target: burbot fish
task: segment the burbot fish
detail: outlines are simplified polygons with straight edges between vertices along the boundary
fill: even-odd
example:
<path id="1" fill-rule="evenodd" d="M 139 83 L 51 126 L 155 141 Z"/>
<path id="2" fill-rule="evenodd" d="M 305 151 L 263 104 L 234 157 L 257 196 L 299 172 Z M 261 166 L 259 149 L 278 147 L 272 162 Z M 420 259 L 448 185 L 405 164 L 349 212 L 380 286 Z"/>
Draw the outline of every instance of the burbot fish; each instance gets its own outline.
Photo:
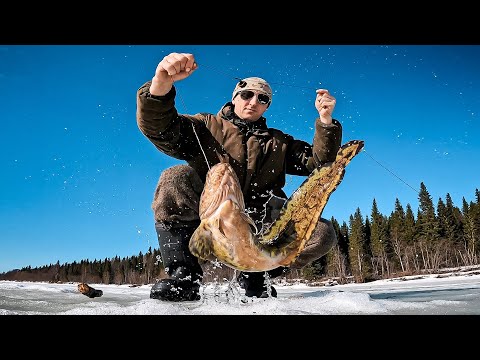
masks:
<path id="1" fill-rule="evenodd" d="M 234 269 L 244 271 L 266 271 L 293 263 L 304 248 L 320 218 L 323 210 L 330 196 L 343 179 L 346 165 L 363 149 L 364 141 L 352 140 L 341 146 L 334 161 L 314 170 L 283 206 L 278 217 L 269 228 L 259 233 L 254 222 L 246 212 L 243 194 L 237 175 L 228 163 L 219 163 L 213 166 L 207 174 L 204 188 L 200 198 L 199 212 L 201 223 L 190 238 L 189 247 L 192 254 L 203 260 L 218 261 Z"/>
<path id="2" fill-rule="evenodd" d="M 79 283 L 77 286 L 79 292 L 86 296 L 87 296 L 90 298 L 100 297 L 103 295 L 103 291 L 101 290 L 94 289 L 94 288 L 85 283 Z"/>

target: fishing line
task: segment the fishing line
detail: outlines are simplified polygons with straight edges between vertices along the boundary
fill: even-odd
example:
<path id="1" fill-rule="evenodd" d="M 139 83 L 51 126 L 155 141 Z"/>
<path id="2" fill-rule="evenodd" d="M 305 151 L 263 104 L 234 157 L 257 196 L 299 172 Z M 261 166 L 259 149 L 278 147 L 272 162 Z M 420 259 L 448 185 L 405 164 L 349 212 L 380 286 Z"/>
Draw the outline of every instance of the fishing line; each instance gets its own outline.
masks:
<path id="1" fill-rule="evenodd" d="M 208 161 L 208 159 L 200 141 L 199 137 L 197 133 L 194 125 L 192 121 L 192 128 L 200 148 L 202 152 L 209 170 L 211 169 L 211 167 Z M 225 75 L 234 79 L 235 80 L 241 81 L 243 79 L 238 77 L 233 77 L 225 71 L 222 71 L 212 66 L 202 64 L 202 66 L 209 68 L 219 73 L 223 73 Z M 282 85 L 291 87 L 295 87 L 308 89 L 312 90 L 313 88 L 309 87 L 299 86 L 289 84 L 279 83 L 272 83 L 270 84 L 278 85 Z M 178 96 L 185 110 L 185 113 L 188 113 L 188 111 L 184 101 L 183 98 L 180 93 L 177 93 Z M 174 84 L 175 80 L 174 82 L 173 76 L 171 76 L 172 80 L 172 84 Z M 197 65 L 198 67 L 198 63 L 196 63 Z"/>
<path id="2" fill-rule="evenodd" d="M 192 128 L 195 135 L 200 148 L 202 152 L 209 170 L 211 169 L 208 159 L 200 141 L 199 137 L 197 133 L 193 122 L 191 122 Z M 177 94 L 180 99 L 185 110 L 185 113 L 188 113 L 188 111 L 184 101 L 183 98 L 180 93 L 177 93 Z M 174 82 L 173 77 L 173 76 L 171 76 L 172 78 L 172 86 Z"/>
<path id="3" fill-rule="evenodd" d="M 385 166 L 382 164 L 377 160 L 373 158 L 373 156 L 366 152 L 365 147 L 361 150 L 363 151 L 373 160 L 379 165 L 398 179 L 418 194 L 419 192 L 418 190 L 413 187 Z M 293 87 L 306 89 L 311 90 L 317 90 L 317 88 L 315 88 L 308 86 L 303 86 L 277 82 L 270 82 L 270 84 L 275 85 L 280 85 L 289 87 Z M 221 72 L 225 74 L 228 74 L 224 71 L 221 71 L 211 66 L 207 66 L 214 70 L 214 71 Z M 243 79 L 236 77 L 232 78 L 239 81 L 243 80 Z M 201 66 L 205 66 L 207 65 L 203 65 Z M 231 77 L 231 75 L 228 76 Z"/>
<path id="4" fill-rule="evenodd" d="M 416 189 L 409 184 L 377 160 L 371 155 L 363 148 L 362 151 L 370 157 L 374 161 L 383 168 L 399 180 L 418 194 L 419 190 Z M 318 89 L 308 86 L 303 86 L 295 85 L 287 83 L 282 83 L 270 82 L 270 84 L 275 85 L 280 85 L 289 87 L 293 87 L 307 89 L 312 90 L 316 90 Z M 229 77 L 239 81 L 243 80 L 242 78 L 231 76 L 231 74 L 209 65 L 202 64 L 202 66 L 209 68 L 219 73 L 223 73 Z M 202 147 L 198 136 L 192 122 L 192 125 L 195 135 L 206 160 L 209 169 L 211 169 L 204 151 Z M 181 99 L 182 103 L 184 104 L 182 97 Z M 197 65 L 198 67 L 198 62 Z M 185 105 L 184 106 L 186 109 Z"/>
<path id="5" fill-rule="evenodd" d="M 366 153 L 369 157 L 382 167 L 409 187 L 416 192 L 417 195 L 419 192 L 420 191 L 414 188 L 402 179 L 397 175 L 383 165 L 378 161 L 372 157 L 369 153 L 366 152 L 366 151 L 364 147 L 362 151 Z"/>

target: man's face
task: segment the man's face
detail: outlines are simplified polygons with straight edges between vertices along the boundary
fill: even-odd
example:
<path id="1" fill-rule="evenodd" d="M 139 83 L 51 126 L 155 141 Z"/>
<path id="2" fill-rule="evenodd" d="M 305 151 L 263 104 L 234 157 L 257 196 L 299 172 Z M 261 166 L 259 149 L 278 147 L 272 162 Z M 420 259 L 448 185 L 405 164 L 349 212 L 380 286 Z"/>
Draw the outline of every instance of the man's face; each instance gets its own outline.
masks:
<path id="1" fill-rule="evenodd" d="M 271 99 L 266 95 L 260 92 L 249 90 L 241 90 L 235 97 L 232 101 L 234 105 L 234 111 L 237 116 L 244 120 L 248 122 L 254 122 L 258 120 L 262 116 L 269 106 Z"/>

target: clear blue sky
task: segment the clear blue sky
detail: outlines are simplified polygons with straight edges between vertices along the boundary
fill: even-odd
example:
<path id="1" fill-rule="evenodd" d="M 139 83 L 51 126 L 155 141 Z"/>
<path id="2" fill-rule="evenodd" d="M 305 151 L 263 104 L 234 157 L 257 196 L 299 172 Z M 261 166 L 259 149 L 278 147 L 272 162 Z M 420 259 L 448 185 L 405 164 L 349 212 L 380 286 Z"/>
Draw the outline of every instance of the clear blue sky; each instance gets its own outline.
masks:
<path id="1" fill-rule="evenodd" d="M 0 45 L 0 116 L 2 127 L 0 134 L 0 160 L 2 167 L 0 202 L 0 272 L 30 265 L 34 267 L 50 264 L 136 255 L 158 245 L 150 206 L 154 189 L 161 171 L 179 162 L 159 152 L 139 131 L 136 124 L 136 90 L 153 75 L 158 62 L 170 52 L 190 52 L 196 55 L 200 67 L 190 78 L 177 83 L 178 94 L 177 107 L 181 113 L 217 112 L 230 97 L 238 77 L 259 76 L 270 82 L 274 91 L 272 104 L 266 113 L 268 124 L 310 142 L 313 136 L 315 88 L 327 88 L 338 99 L 334 115 L 344 126 L 344 142 L 355 139 L 365 140 L 365 151 L 355 158 L 348 167 L 343 181 L 332 195 L 323 213 L 324 218 L 334 217 L 342 224 L 358 207 L 364 216 L 370 215 L 373 199 L 382 213 L 389 216 L 397 197 L 404 206 L 410 203 L 416 214 L 420 182 L 425 184 L 435 204 L 449 192 L 456 206 L 461 206 L 463 196 L 468 201 L 474 200 L 475 189 L 480 188 L 480 118 L 480 45 L 251 45 L 182 45 L 69 45 Z M 289 177 L 285 190 L 289 195 L 305 178 Z"/>

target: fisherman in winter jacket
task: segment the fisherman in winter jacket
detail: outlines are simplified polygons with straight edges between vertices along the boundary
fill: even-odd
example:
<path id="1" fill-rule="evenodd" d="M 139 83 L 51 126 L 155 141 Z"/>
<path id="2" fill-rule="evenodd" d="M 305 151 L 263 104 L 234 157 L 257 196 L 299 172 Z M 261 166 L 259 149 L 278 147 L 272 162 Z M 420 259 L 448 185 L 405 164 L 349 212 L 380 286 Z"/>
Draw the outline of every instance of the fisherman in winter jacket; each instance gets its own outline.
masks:
<path id="1" fill-rule="evenodd" d="M 161 175 L 156 188 L 152 205 L 162 260 L 169 278 L 159 280 L 152 288 L 149 297 L 169 301 L 188 301 L 200 299 L 199 292 L 203 271 L 198 259 L 189 252 L 188 245 L 191 236 L 199 224 L 199 199 L 209 167 L 227 159 L 239 178 L 243 193 L 247 211 L 260 229 L 274 221 L 287 199 L 284 189 L 287 174 L 307 176 L 315 169 L 326 163 L 334 161 L 342 140 L 342 126 L 332 115 L 337 100 L 325 89 L 316 90 L 315 106 L 320 116 L 314 120 L 315 128 L 312 144 L 296 139 L 280 130 L 268 127 L 264 114 L 272 103 L 272 89 L 264 79 L 256 77 L 245 78 L 237 83 L 232 94 L 232 99 L 223 106 L 217 114 L 201 113 L 191 115 L 179 114 L 175 105 L 176 90 L 174 83 L 192 75 L 198 68 L 193 54 L 183 53 L 171 53 L 163 58 L 157 66 L 154 77 L 139 88 L 137 94 L 137 123 L 140 130 L 160 152 L 187 163 L 167 168 Z M 305 247 L 291 268 L 300 268 L 325 255 L 338 242 L 331 222 L 322 218 Z M 276 289 L 267 292 L 262 271 L 239 274 L 246 296 L 259 297 L 276 296 Z M 271 278 L 280 275 L 285 268 L 278 268 L 268 272 Z"/>

